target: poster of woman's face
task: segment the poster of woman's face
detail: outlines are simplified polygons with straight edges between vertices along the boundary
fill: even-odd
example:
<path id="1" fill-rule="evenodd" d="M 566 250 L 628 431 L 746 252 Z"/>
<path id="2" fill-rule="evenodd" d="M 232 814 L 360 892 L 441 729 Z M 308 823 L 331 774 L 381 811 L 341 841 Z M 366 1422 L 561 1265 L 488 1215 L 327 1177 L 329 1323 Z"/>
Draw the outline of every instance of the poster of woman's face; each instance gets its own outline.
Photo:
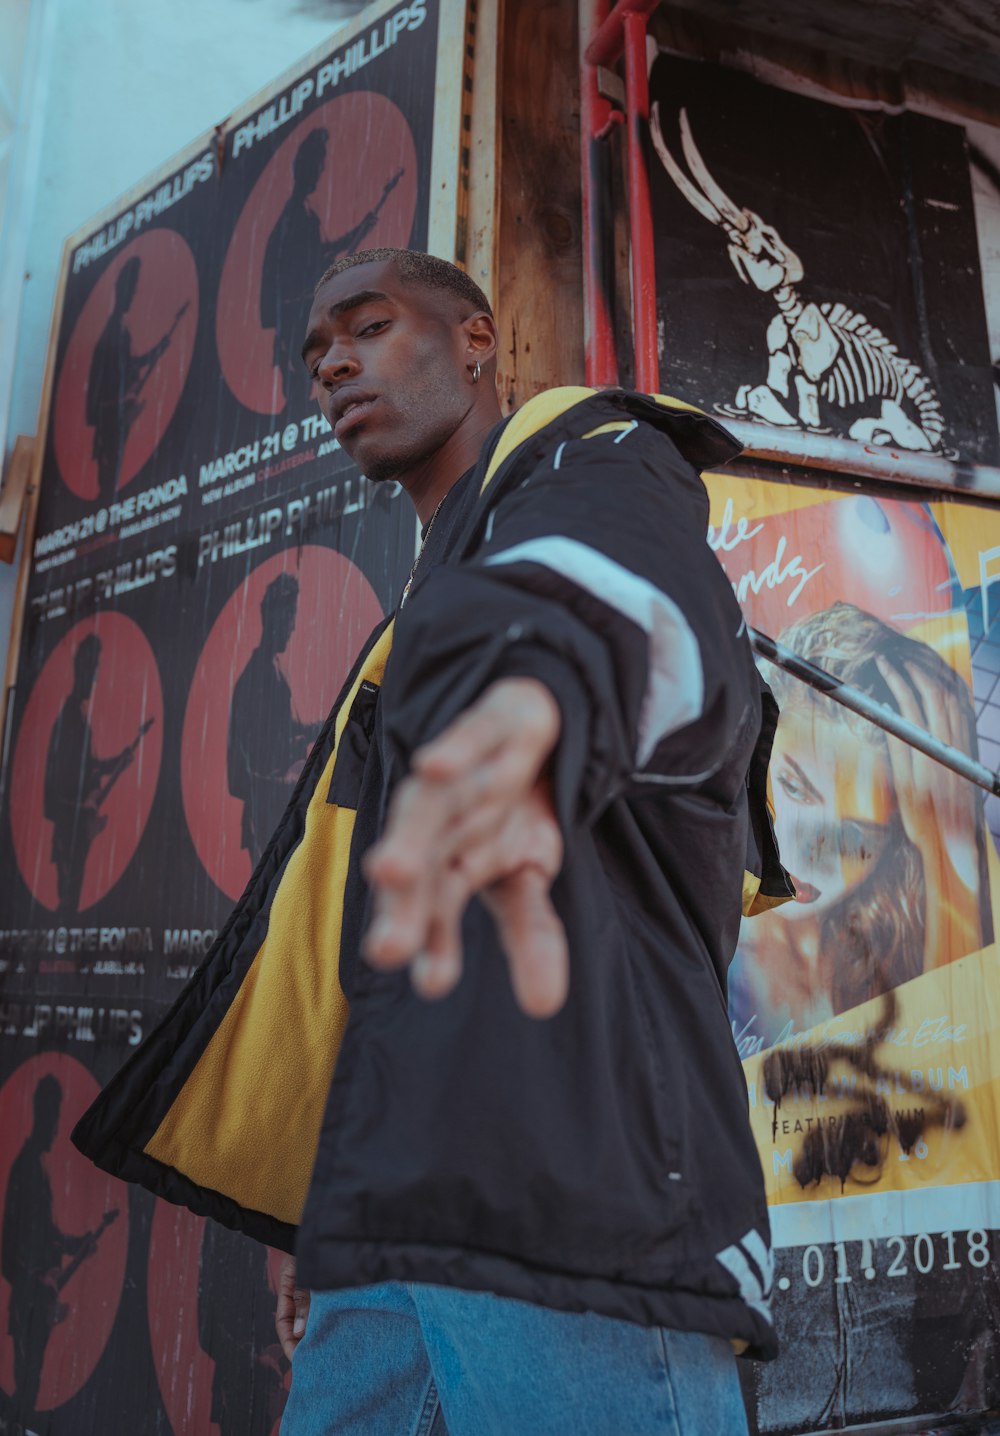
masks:
<path id="1" fill-rule="evenodd" d="M 987 823 L 982 792 L 962 777 L 763 659 L 760 667 L 781 708 L 770 768 L 770 797 L 781 856 L 796 889 L 795 901 L 744 923 L 730 978 L 730 1008 L 741 1056 L 748 1056 L 987 945 L 992 939 Z M 713 527 L 710 539 L 753 625 L 779 639 L 785 647 L 950 745 L 975 756 L 987 708 L 974 697 L 973 674 L 980 648 L 989 642 L 979 590 L 966 588 L 944 533 L 929 505 L 866 496 L 850 496 L 712 478 Z"/>

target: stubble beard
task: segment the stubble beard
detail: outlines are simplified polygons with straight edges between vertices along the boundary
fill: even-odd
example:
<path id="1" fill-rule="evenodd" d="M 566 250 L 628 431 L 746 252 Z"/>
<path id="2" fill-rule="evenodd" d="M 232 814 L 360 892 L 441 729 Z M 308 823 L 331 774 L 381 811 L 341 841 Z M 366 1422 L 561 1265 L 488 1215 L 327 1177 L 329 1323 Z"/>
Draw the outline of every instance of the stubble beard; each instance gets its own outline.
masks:
<path id="1" fill-rule="evenodd" d="M 403 452 L 377 454 L 360 466 L 367 481 L 377 484 L 393 481 L 402 483 L 408 474 L 431 460 L 442 449 L 464 418 L 464 413 L 444 416 L 433 431 L 415 438 L 412 446 L 408 445 Z M 401 420 L 404 428 L 412 422 L 410 413 L 402 413 Z M 413 423 L 411 432 L 419 435 L 419 423 Z"/>

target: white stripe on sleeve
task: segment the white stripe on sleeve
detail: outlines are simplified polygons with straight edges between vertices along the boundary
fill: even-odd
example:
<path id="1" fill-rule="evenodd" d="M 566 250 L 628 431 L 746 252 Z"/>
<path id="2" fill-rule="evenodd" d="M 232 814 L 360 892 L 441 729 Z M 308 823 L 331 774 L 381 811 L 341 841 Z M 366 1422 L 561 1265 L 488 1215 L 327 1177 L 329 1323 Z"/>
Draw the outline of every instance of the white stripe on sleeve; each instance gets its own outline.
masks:
<path id="1" fill-rule="evenodd" d="M 704 704 L 704 675 L 697 639 L 678 605 L 657 587 L 590 546 L 563 536 L 556 535 L 528 540 L 485 558 L 486 565 L 533 563 L 557 573 L 623 615 L 646 633 L 649 647 L 647 685 L 640 714 L 637 765 L 643 768 L 662 739 L 699 717 Z"/>

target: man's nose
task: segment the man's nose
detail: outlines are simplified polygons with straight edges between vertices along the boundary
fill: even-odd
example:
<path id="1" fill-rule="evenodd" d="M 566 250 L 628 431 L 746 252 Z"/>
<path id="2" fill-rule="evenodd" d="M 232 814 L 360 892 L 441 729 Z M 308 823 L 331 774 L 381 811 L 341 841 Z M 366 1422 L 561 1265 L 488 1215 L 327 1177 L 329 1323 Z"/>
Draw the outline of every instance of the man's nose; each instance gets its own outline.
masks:
<path id="1" fill-rule="evenodd" d="M 321 383 L 327 384 L 339 382 L 360 372 L 360 366 L 353 351 L 338 347 L 331 347 L 318 366 L 318 377 Z"/>

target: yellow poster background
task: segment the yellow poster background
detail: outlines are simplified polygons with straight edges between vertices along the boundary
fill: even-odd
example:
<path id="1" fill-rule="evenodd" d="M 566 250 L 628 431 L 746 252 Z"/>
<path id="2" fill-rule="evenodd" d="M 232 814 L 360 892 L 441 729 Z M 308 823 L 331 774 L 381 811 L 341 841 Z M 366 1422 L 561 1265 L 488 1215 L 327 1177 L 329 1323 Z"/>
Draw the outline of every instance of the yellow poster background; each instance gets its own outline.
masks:
<path id="1" fill-rule="evenodd" d="M 730 984 L 730 1013 L 748 1084 L 752 1125 L 760 1153 L 778 1242 L 886 1235 L 889 1230 L 946 1231 L 1000 1225 L 1000 961 L 994 933 L 1000 920 L 999 802 L 957 777 L 903 753 L 900 745 L 833 710 L 832 700 L 801 691 L 762 659 L 760 669 L 783 705 L 772 765 L 772 795 L 783 860 L 796 879 L 801 901 L 744 923 Z M 711 501 L 710 540 L 750 623 L 988 764 L 1000 768 L 1000 624 L 1000 510 L 955 500 L 931 503 L 713 474 L 706 477 Z"/>

